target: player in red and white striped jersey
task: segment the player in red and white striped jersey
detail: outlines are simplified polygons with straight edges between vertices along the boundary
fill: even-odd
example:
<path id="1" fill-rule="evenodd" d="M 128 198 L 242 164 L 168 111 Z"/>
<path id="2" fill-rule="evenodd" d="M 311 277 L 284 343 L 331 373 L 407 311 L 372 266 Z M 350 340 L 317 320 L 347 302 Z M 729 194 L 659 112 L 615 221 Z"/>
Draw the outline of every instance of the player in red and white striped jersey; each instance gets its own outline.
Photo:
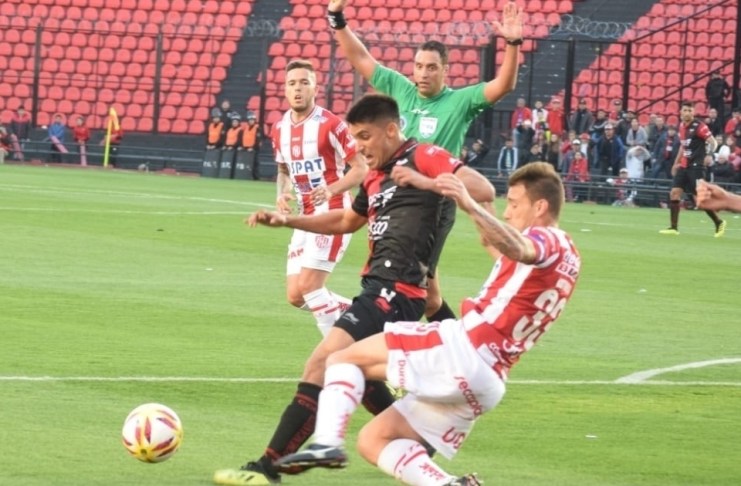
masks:
<path id="1" fill-rule="evenodd" d="M 298 212 L 302 214 L 324 213 L 330 209 L 350 207 L 351 197 L 348 191 L 363 180 L 368 171 L 366 161 L 356 150 L 355 142 L 343 121 L 331 112 L 315 104 L 316 90 L 316 74 L 311 63 L 303 60 L 289 62 L 286 68 L 285 92 L 290 108 L 273 128 L 272 138 L 278 170 L 277 181 L 277 207 L 282 212 L 291 213 L 290 201 L 295 199 Z M 288 248 L 287 273 L 287 298 L 292 305 L 312 312 L 323 335 L 327 333 L 339 316 L 343 307 L 351 301 L 326 289 L 326 282 L 335 265 L 340 261 L 351 239 L 351 235 L 327 235 L 295 230 Z M 350 169 L 345 173 L 346 165 Z"/>
<path id="2" fill-rule="evenodd" d="M 452 458 L 468 435 L 479 416 L 496 406 L 504 395 L 508 370 L 538 339 L 561 313 L 572 294 L 580 271 L 580 256 L 569 236 L 557 227 L 565 192 L 561 180 L 550 164 L 539 162 L 523 166 L 510 176 L 506 208 L 501 222 L 474 201 L 459 178 L 452 174 L 441 174 L 435 178 L 435 184 L 442 194 L 453 199 L 474 221 L 485 244 L 493 246 L 501 253 L 479 295 L 463 302 L 461 319 L 425 324 L 418 322 L 387 322 L 383 334 L 374 335 L 330 355 L 320 398 L 313 444 L 306 449 L 278 460 L 278 467 L 340 467 L 345 465 L 344 439 L 350 416 L 356 409 L 362 395 L 365 380 L 387 378 L 391 384 L 406 389 L 407 394 L 369 422 L 358 435 L 358 450 L 365 459 L 406 484 L 420 486 L 441 486 L 455 484 L 479 484 L 468 476 L 457 479 L 432 462 L 423 445 L 429 444 L 447 458 Z"/>

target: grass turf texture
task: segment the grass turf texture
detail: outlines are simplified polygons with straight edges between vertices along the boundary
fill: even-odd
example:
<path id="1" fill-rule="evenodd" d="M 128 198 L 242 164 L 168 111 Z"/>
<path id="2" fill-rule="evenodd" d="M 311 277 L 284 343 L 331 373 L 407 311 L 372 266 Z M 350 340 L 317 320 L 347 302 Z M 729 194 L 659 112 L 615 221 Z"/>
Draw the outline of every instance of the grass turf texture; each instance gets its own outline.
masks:
<path id="1" fill-rule="evenodd" d="M 304 361 L 319 338 L 311 316 L 287 305 L 284 295 L 285 250 L 290 230 L 246 227 L 242 218 L 262 205 L 272 205 L 274 184 L 172 177 L 111 171 L 1 166 L 0 179 L 0 485 L 207 485 L 215 469 L 236 466 L 260 454 L 294 389 Z M 561 319 L 513 371 L 507 395 L 499 407 L 482 418 L 455 461 L 440 461 L 451 473 L 479 472 L 483 479 L 496 484 L 559 485 L 733 485 L 741 475 L 741 362 L 666 373 L 653 378 L 677 385 L 618 385 L 614 380 L 638 371 L 722 358 L 741 358 L 737 291 L 741 273 L 741 221 L 724 212 L 730 226 L 724 239 L 712 238 L 713 226 L 702 212 L 682 211 L 679 237 L 658 235 L 657 230 L 667 226 L 668 210 L 567 205 L 561 225 L 574 236 L 583 256 L 583 273 L 575 295 Z M 170 461 L 148 466 L 129 457 L 120 443 L 122 421 L 132 408 L 148 401 L 162 402 L 178 412 L 186 428 L 182 448 Z M 452 306 L 477 291 L 491 267 L 466 216 L 461 214 L 441 263 L 443 289 Z M 396 483 L 358 458 L 351 446 L 351 465 L 346 471 L 319 471 L 284 480 L 286 484 L 377 485 Z M 358 292 L 358 273 L 366 253 L 365 233 L 360 232 L 329 282 L 332 289 L 350 298 Z M 29 381 L 11 377 L 204 377 L 194 381 Z M 283 382 L 233 382 L 208 379 L 289 378 Z M 354 418 L 350 441 L 368 417 L 363 411 Z"/>

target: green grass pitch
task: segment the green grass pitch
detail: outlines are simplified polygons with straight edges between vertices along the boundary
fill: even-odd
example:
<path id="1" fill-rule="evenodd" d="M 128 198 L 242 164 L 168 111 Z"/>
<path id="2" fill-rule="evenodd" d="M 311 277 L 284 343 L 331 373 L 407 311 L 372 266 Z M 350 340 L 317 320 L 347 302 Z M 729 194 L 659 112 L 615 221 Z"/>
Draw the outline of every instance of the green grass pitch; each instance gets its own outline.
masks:
<path id="1" fill-rule="evenodd" d="M 273 204 L 274 183 L 213 180 L 112 171 L 10 166 L 0 166 L 0 485 L 208 485 L 215 469 L 236 466 L 260 454 L 293 390 L 304 361 L 319 338 L 311 316 L 286 304 L 284 286 L 285 250 L 290 230 L 246 227 L 242 218 L 259 207 Z M 741 345 L 739 291 L 741 279 L 741 220 L 724 212 L 730 226 L 724 239 L 714 239 L 712 225 L 702 211 L 683 211 L 678 238 L 656 233 L 668 223 L 667 210 L 567 205 L 561 225 L 572 234 L 583 255 L 583 273 L 574 296 L 560 320 L 514 368 L 503 404 L 482 418 L 454 462 L 441 460 L 442 466 L 455 473 L 477 472 L 488 484 L 555 485 L 729 485 L 741 482 Z M 186 432 L 181 450 L 165 464 L 147 465 L 130 458 L 119 441 L 123 419 L 133 407 L 158 400 L 179 412 Z M 491 266 L 467 217 L 461 215 L 443 256 L 441 272 L 445 297 L 453 304 L 478 291 Z M 284 484 L 377 486 L 396 484 L 352 453 L 350 468 L 285 478 Z M 330 280 L 330 288 L 346 296 L 356 295 L 367 246 L 362 230 Z M 667 368 L 638 385 L 617 382 L 638 372 Z M 354 418 L 350 441 L 368 416 L 363 411 Z M 714 361 L 713 366 L 681 366 Z"/>

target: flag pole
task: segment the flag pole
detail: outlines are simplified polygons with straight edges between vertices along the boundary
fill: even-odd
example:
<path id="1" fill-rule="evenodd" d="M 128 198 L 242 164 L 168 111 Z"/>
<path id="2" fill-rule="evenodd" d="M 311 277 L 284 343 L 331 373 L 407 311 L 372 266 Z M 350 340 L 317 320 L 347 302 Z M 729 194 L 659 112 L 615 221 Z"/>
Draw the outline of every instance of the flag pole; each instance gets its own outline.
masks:
<path id="1" fill-rule="evenodd" d="M 117 132 L 119 129 L 119 123 L 117 113 L 113 107 L 110 107 L 109 111 L 107 131 L 105 141 L 105 146 L 103 166 L 107 168 L 109 159 L 111 134 L 114 127 Z"/>
<path id="2" fill-rule="evenodd" d="M 113 121 L 112 117 L 109 114 L 105 142 L 104 156 L 103 167 L 107 169 L 109 157 L 110 143 Z"/>

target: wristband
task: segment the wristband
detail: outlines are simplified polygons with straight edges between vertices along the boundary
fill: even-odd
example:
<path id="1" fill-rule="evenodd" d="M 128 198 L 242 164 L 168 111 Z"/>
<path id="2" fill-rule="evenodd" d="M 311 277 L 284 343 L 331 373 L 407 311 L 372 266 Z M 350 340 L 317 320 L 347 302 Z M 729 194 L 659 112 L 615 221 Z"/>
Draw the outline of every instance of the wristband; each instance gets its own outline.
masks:
<path id="1" fill-rule="evenodd" d="M 522 45 L 524 41 L 522 40 L 524 39 L 520 38 L 518 39 L 505 39 L 506 44 L 512 46 L 518 46 Z"/>
<path id="2" fill-rule="evenodd" d="M 331 28 L 335 30 L 339 30 L 344 29 L 347 25 L 347 23 L 342 10 L 338 11 L 328 11 L 328 21 Z"/>

